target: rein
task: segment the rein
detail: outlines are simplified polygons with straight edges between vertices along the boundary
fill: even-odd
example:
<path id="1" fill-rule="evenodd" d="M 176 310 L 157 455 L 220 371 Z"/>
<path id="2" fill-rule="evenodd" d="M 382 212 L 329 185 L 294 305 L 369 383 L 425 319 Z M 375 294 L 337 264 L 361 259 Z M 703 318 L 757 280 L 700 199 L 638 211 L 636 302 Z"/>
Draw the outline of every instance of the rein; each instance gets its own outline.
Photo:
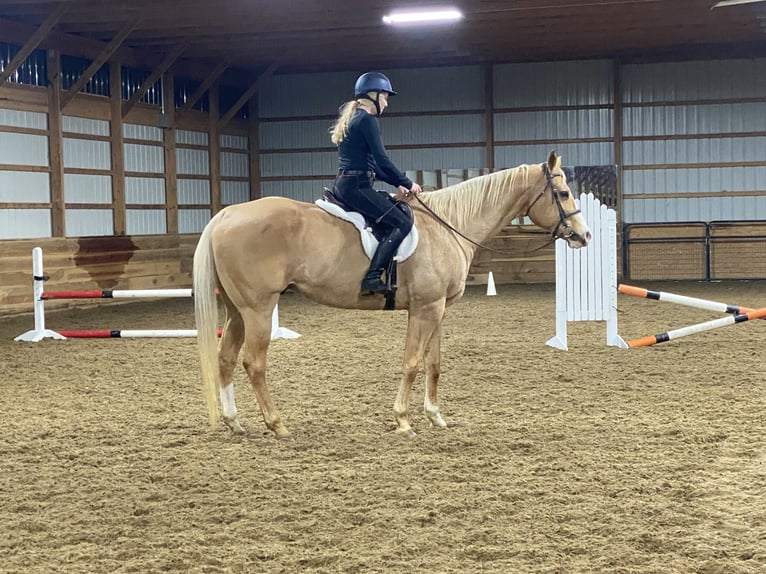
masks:
<path id="1" fill-rule="evenodd" d="M 547 184 L 537 197 L 533 200 L 524 216 L 527 217 L 532 208 L 542 196 L 543 197 L 549 188 L 559 211 L 559 221 L 551 234 L 551 238 L 539 247 L 524 253 L 526 254 L 536 252 L 546 247 L 559 238 L 564 238 L 566 237 L 559 233 L 559 229 L 566 226 L 566 220 L 570 217 L 580 212 L 579 209 L 569 213 L 564 210 L 554 188 L 552 179 L 561 174 L 552 174 L 548 168 L 547 164 L 542 164 L 542 168 L 547 180 Z M 414 197 L 427 212 L 438 222 L 451 231 L 475 246 L 481 249 L 504 255 L 517 255 L 517 252 L 512 252 L 493 248 L 475 241 L 465 235 L 437 214 L 416 195 Z"/>

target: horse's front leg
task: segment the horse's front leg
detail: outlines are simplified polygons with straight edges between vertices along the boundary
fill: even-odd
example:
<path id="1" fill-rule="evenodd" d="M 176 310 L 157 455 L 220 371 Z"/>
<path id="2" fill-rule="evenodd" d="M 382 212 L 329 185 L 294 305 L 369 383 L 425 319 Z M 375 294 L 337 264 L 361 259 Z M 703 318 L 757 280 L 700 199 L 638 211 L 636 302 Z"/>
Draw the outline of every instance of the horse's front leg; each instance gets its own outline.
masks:
<path id="1" fill-rule="evenodd" d="M 446 428 L 447 426 L 440 413 L 437 400 L 437 390 L 440 374 L 440 355 L 441 333 L 441 323 L 439 323 L 433 332 L 425 350 L 425 361 L 426 387 L 424 402 L 424 413 L 434 426 L 441 428 Z"/>
<path id="2" fill-rule="evenodd" d="M 413 383 L 417 374 L 420 362 L 423 358 L 426 346 L 435 331 L 438 331 L 444 312 L 444 300 L 419 309 L 410 309 L 406 339 L 403 366 L 403 374 L 398 393 L 394 405 L 394 413 L 397 424 L 397 432 L 408 437 L 414 437 L 415 433 L 410 426 L 408 415 L 409 404 Z"/>

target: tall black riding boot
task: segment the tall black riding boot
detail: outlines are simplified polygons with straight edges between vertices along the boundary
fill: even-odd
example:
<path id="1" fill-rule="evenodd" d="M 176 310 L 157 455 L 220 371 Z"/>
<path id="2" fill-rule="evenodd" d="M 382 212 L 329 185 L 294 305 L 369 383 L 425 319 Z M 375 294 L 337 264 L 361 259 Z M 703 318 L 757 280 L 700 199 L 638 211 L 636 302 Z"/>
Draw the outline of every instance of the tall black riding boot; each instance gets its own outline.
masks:
<path id="1" fill-rule="evenodd" d="M 405 237 L 403 233 L 397 228 L 392 231 L 384 238 L 380 242 L 371 260 L 371 264 L 362 281 L 361 286 L 361 291 L 363 295 L 370 295 L 378 293 L 383 293 L 388 291 L 386 284 L 381 280 L 381 276 L 388 264 L 395 254 L 397 249 Z"/>

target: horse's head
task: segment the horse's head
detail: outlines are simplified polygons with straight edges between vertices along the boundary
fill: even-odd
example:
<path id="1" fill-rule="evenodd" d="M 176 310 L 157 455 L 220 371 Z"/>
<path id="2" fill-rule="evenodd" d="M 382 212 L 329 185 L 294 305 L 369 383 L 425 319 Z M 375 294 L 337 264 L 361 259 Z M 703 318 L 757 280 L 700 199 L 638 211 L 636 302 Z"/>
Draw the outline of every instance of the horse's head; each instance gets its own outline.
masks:
<path id="1" fill-rule="evenodd" d="M 567 184 L 565 175 L 561 168 L 561 158 L 552 150 L 547 161 L 541 165 L 542 181 L 540 185 L 542 189 L 537 194 L 533 194 L 526 214 L 540 227 L 549 231 L 554 238 L 561 238 L 567 241 L 568 245 L 573 248 L 586 247 L 591 237 L 591 232 L 585 220 L 575 202 L 571 191 Z"/>

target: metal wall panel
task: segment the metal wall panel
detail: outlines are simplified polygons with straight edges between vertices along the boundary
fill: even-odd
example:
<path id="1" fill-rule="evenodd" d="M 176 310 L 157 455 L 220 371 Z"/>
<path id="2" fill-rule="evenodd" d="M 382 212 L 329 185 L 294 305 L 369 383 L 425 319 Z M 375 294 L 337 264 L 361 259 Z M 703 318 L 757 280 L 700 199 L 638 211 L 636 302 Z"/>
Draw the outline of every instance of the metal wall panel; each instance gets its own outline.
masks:
<path id="1" fill-rule="evenodd" d="M 207 146 L 208 144 L 208 133 L 199 131 L 182 130 L 175 130 L 176 138 L 176 143 L 180 144 Z"/>
<path id="2" fill-rule="evenodd" d="M 629 141 L 623 144 L 623 156 L 625 165 L 668 164 L 739 162 L 756 162 L 766 160 L 766 136 L 764 137 L 736 138 L 718 138 L 679 140 Z"/>
<path id="3" fill-rule="evenodd" d="M 142 209 L 126 209 L 126 231 L 127 235 L 158 235 L 167 233 L 166 214 L 164 210 L 154 209 L 150 210 Z"/>
<path id="4" fill-rule="evenodd" d="M 465 115 L 455 115 L 412 117 L 382 117 L 380 122 L 382 135 L 385 145 L 444 144 L 479 142 L 484 142 L 486 138 L 485 114 L 467 114 Z M 426 169 L 419 166 L 411 166 L 416 169 Z"/>
<path id="5" fill-rule="evenodd" d="M 65 132 L 91 135 L 110 136 L 110 122 L 103 120 L 91 119 L 72 116 L 62 116 L 62 131 Z"/>
<path id="6" fill-rule="evenodd" d="M 729 99 L 763 97 L 766 92 L 766 58 L 740 60 L 721 60 L 623 65 L 622 70 L 622 81 L 623 101 L 627 103 L 636 103 L 717 99 Z"/>
<path id="7" fill-rule="evenodd" d="M 219 139 L 219 145 L 223 148 L 231 148 L 246 151 L 249 149 L 249 141 L 248 136 L 224 134 L 220 134 Z"/>
<path id="8" fill-rule="evenodd" d="M 164 173 L 164 148 L 159 146 L 152 145 L 134 144 L 125 143 L 124 146 L 124 168 L 127 172 L 150 173 Z"/>
<path id="9" fill-rule="evenodd" d="M 288 181 L 273 181 L 263 182 L 261 192 L 263 197 L 274 196 L 284 197 L 312 203 L 317 199 L 321 198 L 323 191 L 322 189 L 324 185 L 331 185 L 333 182 L 311 181 L 304 180 L 296 181 Z"/>
<path id="10" fill-rule="evenodd" d="M 50 174 L 42 172 L 32 172 L 6 171 L 0 170 L 0 202 L 17 203 L 29 202 L 30 203 L 45 203 L 50 201 Z"/>
<path id="11" fill-rule="evenodd" d="M 294 75 L 276 75 L 271 77 L 258 92 L 259 112 L 262 118 L 285 117 L 293 117 L 297 115 L 334 115 L 343 103 L 353 98 L 353 88 L 358 74 L 351 72 L 337 72 Z"/>
<path id="12" fill-rule="evenodd" d="M 495 168 L 511 168 L 523 164 L 538 164 L 546 161 L 550 152 L 554 150 L 562 157 L 562 164 L 570 166 L 589 166 L 610 165 L 614 164 L 613 148 L 611 143 L 572 143 L 557 145 L 553 142 L 549 144 L 518 145 L 495 147 Z"/>
<path id="13" fill-rule="evenodd" d="M 209 152 L 206 150 L 202 150 L 182 148 L 176 148 L 176 172 L 180 175 L 209 175 L 210 170 L 209 159 Z"/>
<path id="14" fill-rule="evenodd" d="M 96 175 L 76 174 L 66 173 L 64 176 L 64 198 L 66 203 L 77 203 L 112 204 L 112 179 L 111 175 Z"/>
<path id="15" fill-rule="evenodd" d="M 137 124 L 127 124 L 123 124 L 123 137 L 129 139 L 136 139 L 159 142 L 163 141 L 163 130 L 157 127 Z"/>
<path id="16" fill-rule="evenodd" d="M 65 216 L 66 233 L 67 237 L 100 236 L 109 236 L 114 235 L 113 218 L 113 213 L 111 209 L 66 209 Z"/>
<path id="17" fill-rule="evenodd" d="M 14 127 L 38 129 L 47 129 L 47 113 L 22 111 L 0 108 L 0 125 Z"/>
<path id="18" fill-rule="evenodd" d="M 21 239 L 47 237 L 52 237 L 51 214 L 50 209 L 0 209 L 0 239 Z"/>
<path id="19" fill-rule="evenodd" d="M 211 217 L 211 213 L 209 209 L 178 209 L 178 223 L 179 233 L 200 233 Z"/>
<path id="20" fill-rule="evenodd" d="M 261 150 L 314 148 L 319 147 L 334 147 L 330 140 L 329 128 L 332 126 L 333 120 L 327 119 L 319 120 L 305 120 L 270 122 L 261 123 L 259 130 L 259 143 Z"/>
<path id="21" fill-rule="evenodd" d="M 485 167 L 486 161 L 486 151 L 483 147 L 414 149 L 410 150 L 390 150 L 389 155 L 393 162 L 402 170 L 427 170 L 452 169 L 459 165 L 461 169 Z"/>
<path id="22" fill-rule="evenodd" d="M 161 178 L 131 177 L 126 177 L 125 182 L 125 186 L 126 204 L 145 204 L 143 205 L 153 204 L 164 205 L 165 201 L 165 180 Z"/>
<path id="23" fill-rule="evenodd" d="M 262 176 L 309 176 L 335 173 L 337 169 L 337 151 L 327 152 L 292 153 L 276 154 L 264 154 L 260 156 Z"/>
<path id="24" fill-rule="evenodd" d="M 499 108 L 506 108 L 608 104 L 613 104 L 613 63 L 609 60 L 595 60 L 591 61 L 579 61 L 511 64 L 495 65 L 494 70 L 494 107 Z"/>
<path id="25" fill-rule="evenodd" d="M 33 166 L 43 166 L 47 167 L 49 164 L 48 147 L 48 136 L 19 133 L 0 132 L 0 163 Z"/>
<path id="26" fill-rule="evenodd" d="M 398 69 L 386 72 L 399 96 L 389 99 L 389 111 L 394 112 L 414 112 L 483 109 L 485 104 L 483 71 L 480 66 L 457 66 L 449 67 L 407 69 Z"/>
<path id="27" fill-rule="evenodd" d="M 250 186 L 249 182 L 237 181 L 221 181 L 221 200 L 223 205 L 228 205 L 250 201 Z"/>
<path id="28" fill-rule="evenodd" d="M 185 179 L 177 179 L 177 196 L 179 205 L 209 205 L 211 201 L 210 182 L 207 180 Z"/>
<path id="29" fill-rule="evenodd" d="M 663 107 L 628 107 L 623 109 L 623 133 L 625 137 L 636 136 L 672 135 L 749 132 L 756 131 L 766 131 L 766 102 L 756 102 L 754 103 L 731 103 L 694 105 L 692 104 Z"/>
<path id="30" fill-rule="evenodd" d="M 705 222 L 727 220 L 743 221 L 754 220 L 763 220 L 766 212 L 766 195 L 758 196 L 732 197 L 727 196 L 717 197 L 682 198 L 634 199 L 625 198 L 622 219 L 627 223 L 655 223 L 701 221 Z"/>
<path id="31" fill-rule="evenodd" d="M 610 108 L 596 110 L 563 110 L 498 113 L 494 114 L 495 141 L 534 140 L 549 140 L 554 144 L 556 139 L 609 138 L 613 138 L 613 112 Z"/>
<path id="32" fill-rule="evenodd" d="M 752 191 L 762 189 L 763 183 L 766 179 L 766 166 L 753 167 L 687 168 L 667 169 L 625 170 L 623 180 L 623 193 L 626 200 L 630 195 L 643 194 L 684 193 L 710 193 L 719 192 L 724 189 L 730 192 Z"/>
<path id="33" fill-rule="evenodd" d="M 63 140 L 63 159 L 65 168 L 72 168 L 110 170 L 111 166 L 110 144 L 106 141 L 96 141 L 64 137 Z"/>
<path id="34" fill-rule="evenodd" d="M 222 177 L 249 177 L 249 154 L 245 153 L 229 152 L 220 152 L 220 167 Z"/>

